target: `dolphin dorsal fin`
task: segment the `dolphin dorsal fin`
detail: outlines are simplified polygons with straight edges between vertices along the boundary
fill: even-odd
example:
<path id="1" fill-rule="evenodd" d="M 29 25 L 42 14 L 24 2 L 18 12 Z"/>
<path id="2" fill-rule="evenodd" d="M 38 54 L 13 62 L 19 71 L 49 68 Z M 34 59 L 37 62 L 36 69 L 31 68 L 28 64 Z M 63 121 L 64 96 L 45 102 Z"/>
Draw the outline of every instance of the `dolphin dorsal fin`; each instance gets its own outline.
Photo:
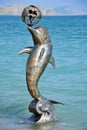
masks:
<path id="1" fill-rule="evenodd" d="M 20 51 L 19 52 L 18 54 L 20 55 L 24 53 L 26 53 L 31 54 L 33 49 L 33 47 L 27 47 L 25 48 Z"/>
<path id="2" fill-rule="evenodd" d="M 55 60 L 51 54 L 51 56 L 49 62 L 49 64 L 50 62 L 55 69 Z"/>

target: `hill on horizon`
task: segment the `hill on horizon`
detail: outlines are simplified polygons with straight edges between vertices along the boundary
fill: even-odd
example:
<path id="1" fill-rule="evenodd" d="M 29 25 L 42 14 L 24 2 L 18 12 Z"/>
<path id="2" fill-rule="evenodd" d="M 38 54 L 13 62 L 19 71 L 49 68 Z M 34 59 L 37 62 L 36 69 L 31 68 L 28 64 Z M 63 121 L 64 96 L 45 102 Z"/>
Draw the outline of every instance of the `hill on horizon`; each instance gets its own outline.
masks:
<path id="1" fill-rule="evenodd" d="M 87 15 L 87 9 L 86 11 L 84 10 L 77 9 L 70 6 L 61 6 L 63 7 L 51 8 L 41 8 L 40 6 L 40 9 L 42 13 L 42 15 L 52 16 L 50 15 L 54 16 L 56 15 L 59 16 L 65 15 L 63 16 L 72 15 Z M 21 15 L 22 12 L 25 6 L 19 5 L 12 5 L 8 6 L 0 7 L 0 15 Z"/>
<path id="2" fill-rule="evenodd" d="M 83 10 L 77 9 L 73 7 L 69 6 L 64 6 L 55 8 L 53 9 L 56 11 L 57 15 L 87 15 L 87 10 Z"/>

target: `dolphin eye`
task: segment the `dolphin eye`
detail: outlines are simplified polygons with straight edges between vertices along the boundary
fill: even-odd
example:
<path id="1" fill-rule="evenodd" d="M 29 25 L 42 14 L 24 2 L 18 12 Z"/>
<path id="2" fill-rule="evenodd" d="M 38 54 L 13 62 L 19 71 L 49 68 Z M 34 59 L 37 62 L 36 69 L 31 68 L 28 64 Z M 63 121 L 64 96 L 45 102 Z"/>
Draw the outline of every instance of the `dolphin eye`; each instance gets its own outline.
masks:
<path id="1" fill-rule="evenodd" d="M 37 30 L 38 33 L 40 33 L 40 30 Z"/>

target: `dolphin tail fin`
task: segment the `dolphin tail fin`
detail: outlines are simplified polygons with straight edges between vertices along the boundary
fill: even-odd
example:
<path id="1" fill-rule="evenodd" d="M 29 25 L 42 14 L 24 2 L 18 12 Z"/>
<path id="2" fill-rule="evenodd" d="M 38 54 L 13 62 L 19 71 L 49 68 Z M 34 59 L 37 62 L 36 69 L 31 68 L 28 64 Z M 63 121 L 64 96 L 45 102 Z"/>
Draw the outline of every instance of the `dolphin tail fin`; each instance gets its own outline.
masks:
<path id="1" fill-rule="evenodd" d="M 65 105 L 63 103 L 56 101 L 52 100 L 48 100 L 52 103 L 54 104 L 58 104 Z"/>
<path id="2" fill-rule="evenodd" d="M 20 51 L 19 52 L 18 54 L 20 55 L 24 53 L 26 53 L 31 54 L 31 53 L 33 49 L 33 47 L 27 47 L 25 48 Z"/>
<path id="3" fill-rule="evenodd" d="M 49 64 L 50 62 L 55 69 L 55 60 L 53 56 L 51 56 L 49 62 Z"/>

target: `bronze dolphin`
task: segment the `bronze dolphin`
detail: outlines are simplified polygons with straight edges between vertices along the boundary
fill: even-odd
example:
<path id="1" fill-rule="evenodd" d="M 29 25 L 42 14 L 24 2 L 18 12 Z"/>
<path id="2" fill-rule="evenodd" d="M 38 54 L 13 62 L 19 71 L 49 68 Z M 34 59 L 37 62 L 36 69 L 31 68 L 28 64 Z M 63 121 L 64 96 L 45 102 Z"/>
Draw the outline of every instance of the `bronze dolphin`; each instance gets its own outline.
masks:
<path id="1" fill-rule="evenodd" d="M 33 27 L 29 26 L 28 25 L 28 29 L 32 35 L 32 36 L 34 43 L 34 47 L 29 47 L 25 48 L 19 52 L 19 54 L 26 53 L 30 54 L 30 56 L 28 58 L 26 68 L 26 80 L 28 89 L 32 97 L 38 100 L 41 98 L 41 95 L 38 89 L 37 84 L 38 86 L 38 81 L 39 79 L 46 67 L 49 62 L 55 67 L 55 62 L 53 57 L 52 56 L 52 47 L 51 40 L 47 31 L 47 30 L 42 27 L 38 27 L 34 29 Z"/>
<path id="2" fill-rule="evenodd" d="M 33 27 L 29 26 L 28 25 L 28 29 L 32 35 L 32 36 L 34 43 L 34 47 L 29 47 L 25 48 L 19 52 L 19 54 L 26 53 L 30 54 L 30 56 L 28 58 L 26 68 L 26 77 L 27 87 L 32 97 L 36 99 L 36 100 L 40 100 L 42 97 L 39 91 L 37 85 L 38 87 L 38 83 L 39 79 L 41 76 L 43 72 L 48 64 L 49 63 L 51 63 L 55 68 L 55 61 L 52 55 L 52 46 L 50 37 L 47 30 L 46 29 L 42 27 L 38 27 L 34 29 Z M 57 104 L 55 103 L 64 104 L 53 100 L 49 100 L 50 101 L 52 101 L 50 102 Z"/>

